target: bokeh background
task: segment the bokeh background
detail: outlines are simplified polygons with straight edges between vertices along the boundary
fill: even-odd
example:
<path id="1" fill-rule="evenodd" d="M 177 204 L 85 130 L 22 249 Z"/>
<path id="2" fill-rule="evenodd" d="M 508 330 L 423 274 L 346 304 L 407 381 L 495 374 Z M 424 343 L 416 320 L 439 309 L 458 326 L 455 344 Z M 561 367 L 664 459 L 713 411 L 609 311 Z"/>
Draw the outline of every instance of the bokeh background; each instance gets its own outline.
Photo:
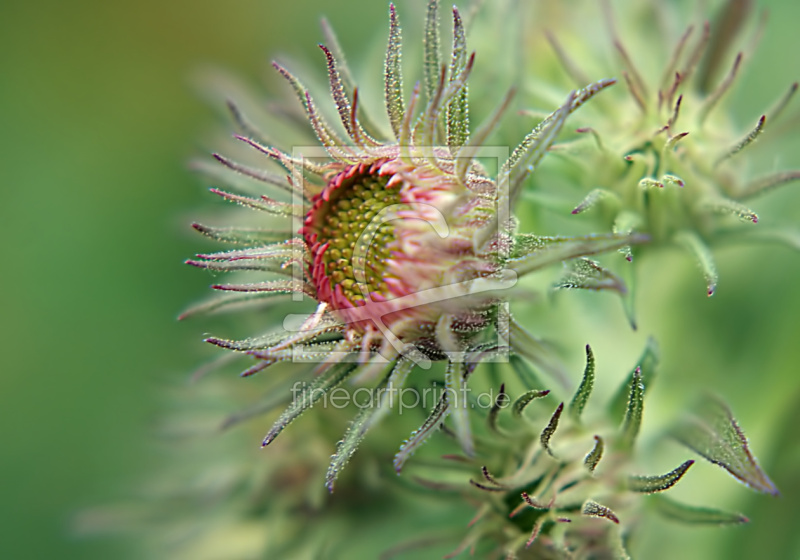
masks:
<path id="1" fill-rule="evenodd" d="M 179 324 L 174 319 L 184 305 L 205 295 L 210 278 L 181 264 L 199 245 L 187 227 L 204 197 L 200 182 L 187 169 L 186 161 L 202 152 L 219 115 L 203 101 L 193 78 L 206 67 L 221 67 L 268 92 L 283 91 L 267 62 L 278 53 L 320 62 L 318 16 L 325 13 L 337 29 L 354 68 L 371 55 L 363 48 L 386 36 L 386 2 L 240 0 L 223 4 L 206 0 L 127 3 L 43 0 L 39 2 L 4 2 L 0 19 L 0 225 L 4 246 L 0 283 L 0 554 L 5 558 L 136 558 L 136 537 L 88 538 L 74 534 L 72 519 L 83 508 L 124 498 L 161 459 L 152 442 L 164 402 L 159 394 L 198 362 L 202 323 Z M 764 466 L 784 494 L 778 499 L 753 495 L 709 466 L 700 467 L 695 491 L 719 497 L 719 502 L 746 513 L 754 521 L 744 528 L 721 530 L 668 528 L 653 538 L 654 546 L 674 546 L 678 552 L 702 551 L 692 558 L 800 558 L 796 505 L 800 499 L 800 375 L 800 292 L 800 256 L 783 246 L 722 249 L 718 254 L 722 283 L 714 298 L 705 299 L 700 279 L 687 260 L 665 256 L 669 276 L 640 290 L 649 316 L 643 327 L 659 337 L 665 361 L 661 379 L 664 408 L 671 410 L 692 383 L 715 388 L 730 401 Z M 793 0 L 760 0 L 772 13 L 756 59 L 747 67 L 734 101 L 744 123 L 800 76 L 797 29 L 800 4 Z M 800 199 L 796 183 L 755 203 L 763 222 L 798 224 Z M 800 113 L 795 99 L 792 138 L 776 146 L 783 169 L 800 165 Z M 637 354 L 640 343 L 619 323 L 619 345 L 632 344 L 629 355 Z M 418 23 L 406 17 L 407 35 L 419 34 Z M 702 482 L 720 477 L 722 482 L 700 488 Z M 607 331 L 598 339 L 615 340 Z"/>

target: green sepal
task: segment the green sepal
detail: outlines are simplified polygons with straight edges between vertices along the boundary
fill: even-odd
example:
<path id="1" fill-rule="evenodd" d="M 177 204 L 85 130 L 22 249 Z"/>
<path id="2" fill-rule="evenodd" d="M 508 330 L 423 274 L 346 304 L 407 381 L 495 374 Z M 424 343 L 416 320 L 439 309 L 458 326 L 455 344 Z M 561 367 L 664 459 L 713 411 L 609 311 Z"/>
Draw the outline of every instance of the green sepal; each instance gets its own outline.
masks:
<path id="1" fill-rule="evenodd" d="M 629 476 L 627 486 L 630 491 L 649 494 L 664 491 L 674 486 L 694 463 L 694 460 L 688 460 L 673 470 L 663 475 L 649 476 Z"/>
<path id="2" fill-rule="evenodd" d="M 740 514 L 716 509 L 690 505 L 679 502 L 663 495 L 653 495 L 648 501 L 656 512 L 664 518 L 695 526 L 700 525 L 738 525 L 750 522 L 748 518 Z"/>
<path id="3" fill-rule="evenodd" d="M 518 397 L 513 404 L 512 409 L 514 415 L 520 416 L 526 407 L 535 400 L 547 396 L 550 392 L 550 390 L 531 390 Z"/>
<path id="4" fill-rule="evenodd" d="M 621 432 L 619 442 L 620 447 L 624 449 L 628 449 L 632 448 L 638 435 L 642 420 L 644 399 L 645 386 L 642 380 L 641 370 L 638 367 L 634 372 L 625 415 L 621 428 Z"/>
<path id="5" fill-rule="evenodd" d="M 602 457 L 604 450 L 604 441 L 600 436 L 596 435 L 594 437 L 595 443 L 594 447 L 584 459 L 584 466 L 592 473 L 593 473 Z"/>
<path id="6" fill-rule="evenodd" d="M 591 347 L 587 343 L 586 348 L 586 364 L 581 384 L 577 390 L 569 406 L 569 413 L 577 421 L 580 417 L 593 389 L 595 372 L 595 359 Z"/>
<path id="7" fill-rule="evenodd" d="M 540 435 L 540 441 L 543 447 L 547 452 L 547 453 L 553 457 L 555 456 L 550 445 L 550 441 L 558 426 L 559 420 L 563 411 L 564 404 L 562 401 L 558 406 L 551 417 L 547 425 Z"/>
<path id="8" fill-rule="evenodd" d="M 628 376 L 615 395 L 609 403 L 609 412 L 611 416 L 617 418 L 622 416 L 625 412 L 632 385 L 635 372 L 637 368 L 641 370 L 641 379 L 646 387 L 651 387 L 656 375 L 659 358 L 659 350 L 657 341 L 653 337 L 649 337 L 644 350 L 637 362 L 637 367 Z"/>
<path id="9" fill-rule="evenodd" d="M 406 359 L 395 362 L 388 373 L 376 389 L 379 399 L 375 406 L 366 406 L 361 408 L 337 446 L 336 453 L 332 456 L 326 477 L 326 486 L 329 491 L 333 491 L 333 485 L 340 473 L 357 449 L 369 429 L 377 423 L 388 412 L 394 401 L 395 397 L 393 391 L 402 388 L 409 373 L 414 368 L 414 361 Z"/>
<path id="10" fill-rule="evenodd" d="M 700 401 L 670 433 L 674 438 L 709 461 L 722 467 L 739 480 L 754 490 L 773 495 L 779 494 L 775 485 L 763 471 L 751 452 L 746 438 L 727 405 L 719 398 L 707 395 Z"/>
<path id="11" fill-rule="evenodd" d="M 354 372 L 358 365 L 357 363 L 348 361 L 335 364 L 326 371 L 320 374 L 309 384 L 303 390 L 294 400 L 274 424 L 262 442 L 262 447 L 269 445 L 288 425 L 322 398 L 331 390 L 343 382 Z"/>

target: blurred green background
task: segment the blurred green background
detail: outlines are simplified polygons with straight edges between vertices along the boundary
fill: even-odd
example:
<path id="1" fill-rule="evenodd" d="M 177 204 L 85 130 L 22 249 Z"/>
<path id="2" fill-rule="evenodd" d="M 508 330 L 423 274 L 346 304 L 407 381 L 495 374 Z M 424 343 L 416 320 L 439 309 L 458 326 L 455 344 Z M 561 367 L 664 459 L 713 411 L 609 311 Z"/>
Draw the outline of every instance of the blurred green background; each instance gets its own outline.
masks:
<path id="1" fill-rule="evenodd" d="M 0 553 L 5 558 L 130 558 L 132 539 L 83 539 L 70 534 L 70 518 L 82 508 L 123 498 L 157 460 L 151 442 L 161 403 L 158 391 L 196 364 L 202 323 L 178 324 L 174 318 L 186 304 L 205 295 L 210 278 L 181 264 L 199 245 L 187 226 L 205 198 L 199 181 L 187 171 L 186 160 L 205 151 L 202 142 L 217 121 L 192 84 L 192 75 L 206 65 L 216 65 L 257 84 L 268 79 L 267 91 L 280 91 L 267 63 L 276 54 L 320 62 L 318 15 L 325 13 L 337 29 L 354 68 L 365 55 L 358 47 L 386 34 L 386 2 L 285 2 L 246 0 L 226 3 L 201 1 L 114 3 L 91 0 L 4 3 L 0 19 L 0 223 L 6 248 L 0 283 L 2 374 L 0 378 Z M 662 378 L 666 403 L 684 393 L 679 381 L 700 380 L 727 396 L 765 467 L 784 494 L 780 499 L 750 495 L 731 482 L 718 488 L 735 496 L 729 502 L 754 519 L 749 526 L 709 537 L 709 530 L 690 529 L 687 541 L 706 542 L 704 550 L 721 558 L 771 557 L 800 559 L 796 509 L 800 494 L 800 387 L 799 256 L 784 247 L 721 250 L 718 257 L 722 280 L 718 294 L 708 301 L 690 263 L 673 258 L 677 285 L 661 281 L 642 289 L 641 298 L 650 298 L 651 330 L 659 336 L 666 359 Z M 735 99 L 744 123 L 800 76 L 796 25 L 800 18 L 800 6 L 795 0 L 762 0 L 773 13 L 756 59 L 749 67 Z M 800 198 L 796 184 L 755 203 L 763 222 L 798 224 Z M 800 132 L 794 132 L 790 144 L 781 147 L 783 169 L 800 165 Z M 409 36 L 419 36 L 419 24 L 408 17 L 404 23 Z M 797 99 L 789 114 L 798 115 Z"/>

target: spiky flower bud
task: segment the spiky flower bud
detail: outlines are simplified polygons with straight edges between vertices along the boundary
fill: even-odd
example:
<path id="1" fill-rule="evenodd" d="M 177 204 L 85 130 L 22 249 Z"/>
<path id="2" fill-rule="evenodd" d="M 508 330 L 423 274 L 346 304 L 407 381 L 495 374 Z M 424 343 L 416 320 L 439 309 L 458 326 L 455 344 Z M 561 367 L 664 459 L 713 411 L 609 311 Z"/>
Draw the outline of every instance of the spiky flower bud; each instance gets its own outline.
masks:
<path id="1" fill-rule="evenodd" d="M 666 474 L 646 475 L 635 473 L 636 446 L 642 422 L 646 392 L 654 378 L 659 356 L 654 341 L 650 340 L 637 365 L 605 408 L 598 409 L 589 403 L 595 381 L 595 357 L 587 344 L 584 377 L 570 401 L 554 401 L 552 392 L 533 389 L 516 397 L 508 415 L 497 402 L 487 418 L 487 434 L 504 442 L 503 446 L 484 445 L 483 454 L 468 462 L 479 475 L 469 481 L 473 490 L 467 491 L 465 483 L 442 482 L 455 480 L 444 463 L 435 477 L 420 481 L 426 487 L 461 491 L 478 501 L 477 510 L 455 555 L 471 546 L 515 558 L 557 558 L 561 559 L 630 558 L 628 542 L 646 511 L 655 511 L 667 518 L 694 524 L 726 525 L 748 522 L 742 515 L 677 502 L 660 494 L 675 486 L 695 462 L 687 459 Z M 721 466 L 757 491 L 775 494 L 777 490 L 758 465 L 747 447 L 746 439 L 724 403 L 707 397 L 697 411 L 675 427 L 674 437 L 710 461 Z M 523 383 L 530 378 L 518 361 L 516 369 Z"/>
<path id="2" fill-rule="evenodd" d="M 753 163 L 756 141 L 773 142 L 781 136 L 780 119 L 799 87 L 794 81 L 782 92 L 769 92 L 775 99 L 771 107 L 753 108 L 751 119 L 743 128 L 732 120 L 726 107 L 743 74 L 743 67 L 750 62 L 764 25 L 749 17 L 753 3 L 732 0 L 724 3 L 715 22 L 698 20 L 680 27 L 685 19 L 670 5 L 659 3 L 635 6 L 631 3 L 587 3 L 584 9 L 572 9 L 569 26 L 546 35 L 550 46 L 541 45 L 551 64 L 559 66 L 571 83 L 596 74 L 618 76 L 623 83 L 583 112 L 572 138 L 557 146 L 572 170 L 558 168 L 559 177 L 544 173 L 536 178 L 542 187 L 557 187 L 563 202 L 562 210 L 571 207 L 576 220 L 593 221 L 593 226 L 617 232 L 641 231 L 649 234 L 653 245 L 675 245 L 689 252 L 703 272 L 709 297 L 716 291 L 718 276 L 711 248 L 720 242 L 787 238 L 786 232 L 764 223 L 749 205 L 756 197 L 784 184 L 800 179 L 800 171 L 792 169 L 765 171 Z M 623 26 L 623 14 L 637 9 L 638 17 L 652 25 Z M 628 260 L 648 248 L 626 248 L 622 250 Z M 580 33 L 581 41 L 566 42 L 571 33 Z M 604 33 L 594 32 L 600 21 L 606 22 Z"/>
<path id="3" fill-rule="evenodd" d="M 257 198 L 211 189 L 225 199 L 294 222 L 296 234 L 282 241 L 277 231 L 195 226 L 199 231 L 223 241 L 236 241 L 245 248 L 196 256 L 189 264 L 218 271 L 256 270 L 264 275 L 260 282 L 216 284 L 213 288 L 236 294 L 202 306 L 200 310 L 241 304 L 242 296 L 274 299 L 274 295 L 291 293 L 317 301 L 317 309 L 288 334 L 283 325 L 267 335 L 243 340 L 208 339 L 212 344 L 248 355 L 256 362 L 243 373 L 248 376 L 282 360 L 318 358 L 315 381 L 297 397 L 262 441 L 266 447 L 289 423 L 350 377 L 383 378 L 390 389 L 400 389 L 410 366 L 430 367 L 432 361 L 447 361 L 446 386 L 459 393 L 477 363 L 493 353 L 512 351 L 543 362 L 541 346 L 511 317 L 505 304 L 518 277 L 549 265 L 646 241 L 646 236 L 631 232 L 579 237 L 547 237 L 517 232 L 512 212 L 526 179 L 554 144 L 570 115 L 615 81 L 602 79 L 572 93 L 500 162 L 498 174 L 491 177 L 476 158 L 502 116 L 510 95 L 476 132 L 470 135 L 467 83 L 476 58 L 467 54 L 464 27 L 458 10 L 453 7 L 453 36 L 449 64 L 441 61 L 437 1 L 428 5 L 425 33 L 424 76 L 406 103 L 403 88 L 400 23 L 394 6 L 390 6 L 390 31 L 384 71 L 385 107 L 391 131 L 385 134 L 365 130 L 370 119 L 360 117 L 357 88 L 346 85 L 343 58 L 323 45 L 331 94 L 345 138 L 326 122 L 307 88 L 283 66 L 274 65 L 294 90 L 326 157 L 318 162 L 265 145 L 250 136 L 236 137 L 285 168 L 285 182 L 219 155 L 215 158 L 229 169 L 291 194 L 291 203 L 265 194 Z M 408 453 L 452 411 L 462 449 L 470 455 L 473 447 L 465 403 L 441 403 L 438 419 L 415 435 L 403 448 Z M 377 420 L 378 415 L 349 434 L 333 459 L 328 479 L 329 488 L 365 431 Z"/>
<path id="4" fill-rule="evenodd" d="M 657 356 L 650 346 L 608 407 L 598 410 L 590 399 L 595 384 L 593 351 L 588 347 L 584 378 L 569 400 L 554 399 L 566 378 L 547 348 L 509 312 L 517 278 L 564 262 L 568 271 L 556 287 L 629 292 L 621 278 L 588 257 L 620 250 L 631 261 L 639 245 L 678 242 L 691 250 L 703 264 L 710 294 L 717 281 L 707 244 L 725 233 L 721 213 L 759 221 L 738 201 L 798 177 L 794 171 L 759 179 L 748 179 L 741 158 L 785 104 L 796 88 L 740 142 L 720 108 L 743 59 L 736 57 L 731 73 L 713 90 L 698 70 L 709 40 L 708 29 L 682 34 L 656 81 L 632 62 L 637 57 L 614 32 L 613 44 L 624 66 L 621 73 L 590 70 L 595 51 L 573 62 L 553 34 L 553 53 L 577 84 L 556 88 L 559 97 L 514 150 L 492 152 L 488 143 L 507 111 L 514 91 L 484 99 L 496 107 L 480 127 L 471 126 L 468 79 L 485 61 L 466 50 L 466 26 L 457 8 L 452 11 L 452 49 L 442 58 L 438 0 L 428 1 L 424 32 L 422 77 L 412 89 L 404 83 L 400 21 L 394 5 L 389 8 L 389 38 L 382 75 L 387 126 L 367 115 L 335 36 L 327 25 L 323 52 L 332 103 L 317 104 L 308 87 L 281 64 L 273 64 L 294 93 L 314 143 L 275 146 L 229 101 L 242 145 L 264 156 L 265 166 L 252 167 L 215 153 L 220 166 L 212 171 L 237 192 L 212 188 L 213 193 L 259 214 L 241 212 L 233 226 L 193 226 L 213 240 L 238 245 L 234 250 L 196 255 L 188 264 L 233 276 L 213 286 L 223 297 L 198 305 L 183 315 L 268 307 L 259 317 L 264 334 L 236 341 L 212 336 L 207 341 L 246 361 L 245 378 L 283 362 L 290 379 L 271 380 L 265 401 L 225 419 L 224 428 L 285 406 L 261 442 L 266 447 L 307 410 L 323 402 L 315 428 L 287 443 L 263 463 L 224 456 L 237 467 L 213 473 L 221 488 L 178 503 L 179 516 L 191 517 L 203 505 L 208 517 L 202 539 L 177 539 L 194 543 L 185 556 L 234 557 L 299 554 L 315 558 L 341 526 L 341 509 L 324 511 L 321 481 L 351 501 L 381 487 L 380 500 L 394 500 L 393 485 L 443 491 L 436 503 L 455 512 L 477 503 L 477 513 L 453 555 L 469 548 L 511 558 L 627 558 L 627 540 L 644 514 L 646 499 L 664 516 L 699 524 L 734 524 L 746 521 L 742 516 L 667 500 L 657 495 L 675 485 L 694 463 L 689 459 L 663 475 L 642 475 L 635 466 L 637 442 Z M 673 437 L 759 491 L 777 492 L 750 453 L 743 434 L 725 405 L 709 399 L 675 428 Z M 536 184 L 557 188 L 567 181 L 583 190 L 577 200 L 566 199 L 577 221 L 595 215 L 594 229 L 611 233 L 575 236 L 547 230 L 523 231 L 515 212 L 531 177 Z M 412 377 L 430 368 L 436 399 L 411 408 L 431 412 L 402 444 L 397 430 L 387 431 L 354 477 L 338 479 L 369 431 L 392 409 L 404 406 L 398 391 L 422 386 Z M 369 406 L 347 406 L 347 417 L 325 404 L 347 380 L 370 392 Z M 469 391 L 477 386 L 500 391 L 487 406 L 478 406 Z M 275 111 L 272 118 L 298 124 L 291 110 Z M 582 106 L 577 128 L 573 134 L 566 129 L 568 118 Z M 557 383 L 541 383 L 528 363 L 549 374 Z M 565 157 L 554 165 L 539 167 L 549 152 Z M 430 448 L 450 450 L 444 459 L 424 457 Z M 301 319 L 283 314 L 290 295 Z M 320 472 L 337 436 L 343 433 L 324 473 Z M 487 154 L 495 158 L 497 173 L 484 164 Z M 386 477 L 380 469 L 394 470 L 404 476 Z M 386 448 L 397 450 L 392 463 Z"/>

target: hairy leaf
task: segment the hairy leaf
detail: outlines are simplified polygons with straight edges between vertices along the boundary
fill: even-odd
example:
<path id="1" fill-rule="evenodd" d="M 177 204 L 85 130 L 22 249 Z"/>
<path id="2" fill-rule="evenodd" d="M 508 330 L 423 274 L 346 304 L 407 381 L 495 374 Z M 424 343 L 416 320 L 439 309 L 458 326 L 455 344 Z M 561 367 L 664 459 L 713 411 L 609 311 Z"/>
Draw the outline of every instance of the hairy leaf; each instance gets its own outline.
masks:
<path id="1" fill-rule="evenodd" d="M 391 368 L 388 374 L 376 389 L 374 394 L 378 397 L 373 401 L 372 394 L 368 406 L 362 406 L 337 447 L 336 453 L 332 456 L 326 477 L 326 487 L 332 492 L 334 483 L 340 473 L 357 449 L 369 429 L 380 421 L 394 404 L 395 398 L 399 399 L 400 395 L 399 391 L 404 385 L 409 372 L 413 369 L 414 364 L 413 360 L 399 359 Z"/>
<path id="2" fill-rule="evenodd" d="M 684 504 L 663 495 L 655 495 L 649 499 L 657 513 L 665 518 L 696 526 L 701 525 L 736 525 L 748 523 L 749 519 L 741 514 L 703 507 Z"/>
<path id="3" fill-rule="evenodd" d="M 354 362 L 339 362 L 318 376 L 309 384 L 303 390 L 277 420 L 263 440 L 262 447 L 270 444 L 283 430 L 287 426 L 304 412 L 325 396 L 328 392 L 340 384 L 350 376 L 359 365 Z"/>
<path id="4" fill-rule="evenodd" d="M 564 408 L 564 403 L 560 403 L 551 417 L 550 420 L 540 436 L 540 441 L 544 449 L 552 456 L 555 456 L 550 445 L 550 441 L 558 426 L 558 423 Z"/>
<path id="5" fill-rule="evenodd" d="M 550 390 L 531 390 L 518 397 L 513 404 L 512 409 L 515 416 L 520 416 L 528 404 L 539 398 L 547 396 L 550 392 Z"/>
<path id="6" fill-rule="evenodd" d="M 581 509 L 581 513 L 586 516 L 604 518 L 609 520 L 619 525 L 619 519 L 611 509 L 596 502 L 588 499 L 583 505 Z"/>
<path id="7" fill-rule="evenodd" d="M 678 482 L 690 467 L 694 464 L 694 460 L 688 460 L 673 470 L 663 475 L 649 476 L 631 476 L 628 480 L 628 489 L 634 492 L 645 493 L 651 493 L 660 492 L 669 489 Z"/>
<path id="8" fill-rule="evenodd" d="M 717 397 L 706 395 L 671 432 L 676 439 L 709 461 L 726 469 L 736 478 L 754 490 L 774 495 L 780 494 L 774 484 L 761 469 L 751 452 L 746 438 L 727 405 Z"/>
<path id="9" fill-rule="evenodd" d="M 641 373 L 641 380 L 647 387 L 651 387 L 654 381 L 659 359 L 659 350 L 657 342 L 653 337 L 649 337 L 646 343 L 645 349 L 637 361 L 637 366 L 633 369 L 619 389 L 609 404 L 609 412 L 614 418 L 622 417 L 625 412 L 628 400 L 631 390 L 636 369 L 639 369 Z"/>
<path id="10" fill-rule="evenodd" d="M 604 449 L 604 442 L 600 436 L 594 435 L 595 444 L 592 450 L 584 459 L 584 464 L 589 471 L 593 473 L 602 457 Z"/>
<path id="11" fill-rule="evenodd" d="M 586 348 L 586 365 L 582 381 L 573 398 L 569 406 L 569 413 L 574 419 L 579 419 L 590 396 L 594 385 L 595 367 L 595 359 L 591 347 L 587 343 Z"/>
<path id="12" fill-rule="evenodd" d="M 624 448 L 631 448 L 635 442 L 640 428 L 643 414 L 644 395 L 645 387 L 643 382 L 640 368 L 637 368 L 634 373 L 630 391 L 624 420 L 621 429 L 620 445 Z"/>

